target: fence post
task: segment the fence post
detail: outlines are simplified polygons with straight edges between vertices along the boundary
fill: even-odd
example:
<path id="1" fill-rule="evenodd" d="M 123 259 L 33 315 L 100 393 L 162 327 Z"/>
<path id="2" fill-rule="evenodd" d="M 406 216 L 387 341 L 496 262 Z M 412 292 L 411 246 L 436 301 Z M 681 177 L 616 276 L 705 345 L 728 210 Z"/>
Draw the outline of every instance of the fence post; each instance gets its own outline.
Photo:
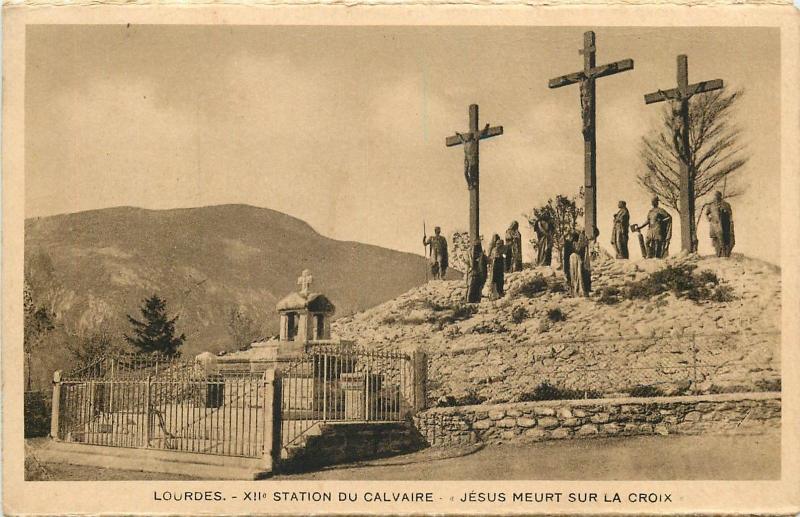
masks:
<path id="1" fill-rule="evenodd" d="M 59 433 L 60 399 L 61 401 L 61 388 L 62 384 L 61 382 L 62 370 L 58 370 L 54 372 L 53 379 L 53 391 L 51 409 L 51 418 L 50 437 L 54 440 L 60 440 Z"/>
<path id="2" fill-rule="evenodd" d="M 145 407 L 145 418 L 144 441 L 144 447 L 149 447 L 151 439 L 151 376 L 147 376 L 146 380 Z"/>
<path id="3" fill-rule="evenodd" d="M 262 457 L 263 465 L 263 472 L 272 472 L 275 462 L 279 459 L 281 442 L 280 431 L 280 388 L 279 375 L 274 368 L 265 370 L 262 378 L 264 393 L 264 411 Z"/>
<path id="4" fill-rule="evenodd" d="M 424 410 L 426 405 L 427 357 L 425 353 L 416 349 L 412 354 L 412 371 L 413 401 L 413 412 L 418 412 Z"/>
<path id="5" fill-rule="evenodd" d="M 692 335 L 692 353 L 693 373 L 692 392 L 695 396 L 698 392 L 697 377 L 697 358 L 696 337 L 694 333 Z"/>

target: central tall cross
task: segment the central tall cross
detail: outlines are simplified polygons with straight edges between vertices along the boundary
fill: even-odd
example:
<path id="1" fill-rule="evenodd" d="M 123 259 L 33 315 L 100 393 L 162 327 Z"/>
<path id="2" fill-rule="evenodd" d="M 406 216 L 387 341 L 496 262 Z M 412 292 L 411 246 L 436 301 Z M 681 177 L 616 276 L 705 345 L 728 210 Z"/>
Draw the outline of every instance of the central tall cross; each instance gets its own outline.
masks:
<path id="1" fill-rule="evenodd" d="M 503 126 L 491 127 L 488 123 L 483 129 L 479 129 L 479 109 L 477 104 L 471 104 L 469 108 L 469 132 L 461 133 L 446 138 L 446 147 L 464 145 L 465 162 L 464 169 L 465 177 L 470 195 L 470 207 L 469 228 L 471 244 L 479 240 L 479 144 L 480 140 L 503 134 Z"/>
<path id="2" fill-rule="evenodd" d="M 551 89 L 558 88 L 580 82 L 580 92 L 582 123 L 582 130 L 584 141 L 584 229 L 586 236 L 590 239 L 594 239 L 597 226 L 596 206 L 597 202 L 596 179 L 596 104 L 595 79 L 634 69 L 634 63 L 631 58 L 600 66 L 595 65 L 596 54 L 595 35 L 593 31 L 584 32 L 584 47 L 580 52 L 584 58 L 584 70 L 558 77 L 550 80 L 548 85 Z"/>
<path id="3" fill-rule="evenodd" d="M 673 106 L 679 111 L 675 115 L 678 122 L 674 128 L 674 143 L 678 151 L 680 164 L 680 178 L 679 182 L 680 196 L 679 204 L 681 220 L 681 249 L 690 252 L 696 251 L 696 232 L 694 220 L 695 206 L 694 186 L 695 172 L 692 165 L 694 159 L 691 155 L 690 136 L 689 100 L 694 94 L 709 92 L 723 88 L 723 80 L 717 79 L 688 85 L 688 59 L 686 55 L 678 55 L 677 60 L 677 88 L 664 91 L 660 90 L 645 95 L 645 103 L 650 104 L 669 100 L 677 103 Z"/>

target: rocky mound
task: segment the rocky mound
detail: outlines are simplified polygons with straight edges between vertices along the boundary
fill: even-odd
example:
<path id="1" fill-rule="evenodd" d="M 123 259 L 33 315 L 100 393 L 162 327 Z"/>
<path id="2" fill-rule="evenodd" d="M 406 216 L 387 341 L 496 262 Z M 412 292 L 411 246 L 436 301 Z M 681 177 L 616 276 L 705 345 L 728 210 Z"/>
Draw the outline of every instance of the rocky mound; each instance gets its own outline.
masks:
<path id="1" fill-rule="evenodd" d="M 465 288 L 461 281 L 434 281 L 364 312 L 336 321 L 334 331 L 343 339 L 352 339 L 369 348 L 400 350 L 423 349 L 429 356 L 429 398 L 437 400 L 448 396 L 462 403 L 497 402 L 537 399 L 553 389 L 577 396 L 624 395 L 664 395 L 777 389 L 780 384 L 780 335 L 781 295 L 780 269 L 770 264 L 737 255 L 731 259 L 676 257 L 663 260 L 618 261 L 603 256 L 593 264 L 593 295 L 589 298 L 571 298 L 564 291 L 561 272 L 547 267 L 529 269 L 506 276 L 506 297 L 495 301 L 484 300 L 472 306 L 463 304 Z M 656 294 L 641 293 L 639 288 L 668 268 L 694 268 L 695 278 L 699 278 L 701 295 L 674 290 Z M 628 300 L 625 293 L 639 295 Z"/>

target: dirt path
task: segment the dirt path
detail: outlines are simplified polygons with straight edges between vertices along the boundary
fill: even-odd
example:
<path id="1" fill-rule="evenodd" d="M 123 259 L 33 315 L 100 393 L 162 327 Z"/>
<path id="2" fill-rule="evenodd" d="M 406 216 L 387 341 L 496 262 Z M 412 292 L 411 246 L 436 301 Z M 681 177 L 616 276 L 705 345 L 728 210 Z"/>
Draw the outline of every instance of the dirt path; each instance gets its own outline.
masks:
<path id="1" fill-rule="evenodd" d="M 491 445 L 470 454 L 441 460 L 441 450 L 431 449 L 407 456 L 379 460 L 362 465 L 341 466 L 304 474 L 275 476 L 273 480 L 314 479 L 368 480 L 453 480 L 498 479 L 625 480 L 641 479 L 658 480 L 716 479 L 723 480 L 780 479 L 780 434 L 745 436 L 658 436 L 559 441 L 520 445 Z M 177 476 L 66 465 L 47 464 L 43 467 L 57 480 L 145 480 L 194 479 L 189 476 Z"/>
<path id="2" fill-rule="evenodd" d="M 638 479 L 661 480 L 709 479 L 732 480 L 780 478 L 780 436 L 776 433 L 756 436 L 657 436 L 545 442 L 525 445 L 493 445 L 466 456 L 438 461 L 419 463 L 402 466 L 376 466 L 336 468 L 324 471 L 290 476 L 279 476 L 275 479 L 410 480 L 429 479 L 440 480 L 513 479 L 607 480 L 633 480 Z"/>

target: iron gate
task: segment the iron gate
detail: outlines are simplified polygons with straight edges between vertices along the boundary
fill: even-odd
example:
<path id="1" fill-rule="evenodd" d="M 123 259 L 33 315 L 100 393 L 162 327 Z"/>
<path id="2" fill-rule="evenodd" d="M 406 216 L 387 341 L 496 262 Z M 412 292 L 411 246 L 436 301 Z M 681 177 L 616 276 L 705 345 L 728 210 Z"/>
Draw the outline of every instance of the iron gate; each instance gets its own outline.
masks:
<path id="1" fill-rule="evenodd" d="M 296 442 L 313 427 L 322 422 L 390 422 L 403 420 L 412 408 L 413 392 L 413 365 L 409 355 L 393 352 L 370 351 L 330 346 L 316 346 L 282 369 L 279 378 L 281 434 L 281 445 L 286 447 Z"/>

